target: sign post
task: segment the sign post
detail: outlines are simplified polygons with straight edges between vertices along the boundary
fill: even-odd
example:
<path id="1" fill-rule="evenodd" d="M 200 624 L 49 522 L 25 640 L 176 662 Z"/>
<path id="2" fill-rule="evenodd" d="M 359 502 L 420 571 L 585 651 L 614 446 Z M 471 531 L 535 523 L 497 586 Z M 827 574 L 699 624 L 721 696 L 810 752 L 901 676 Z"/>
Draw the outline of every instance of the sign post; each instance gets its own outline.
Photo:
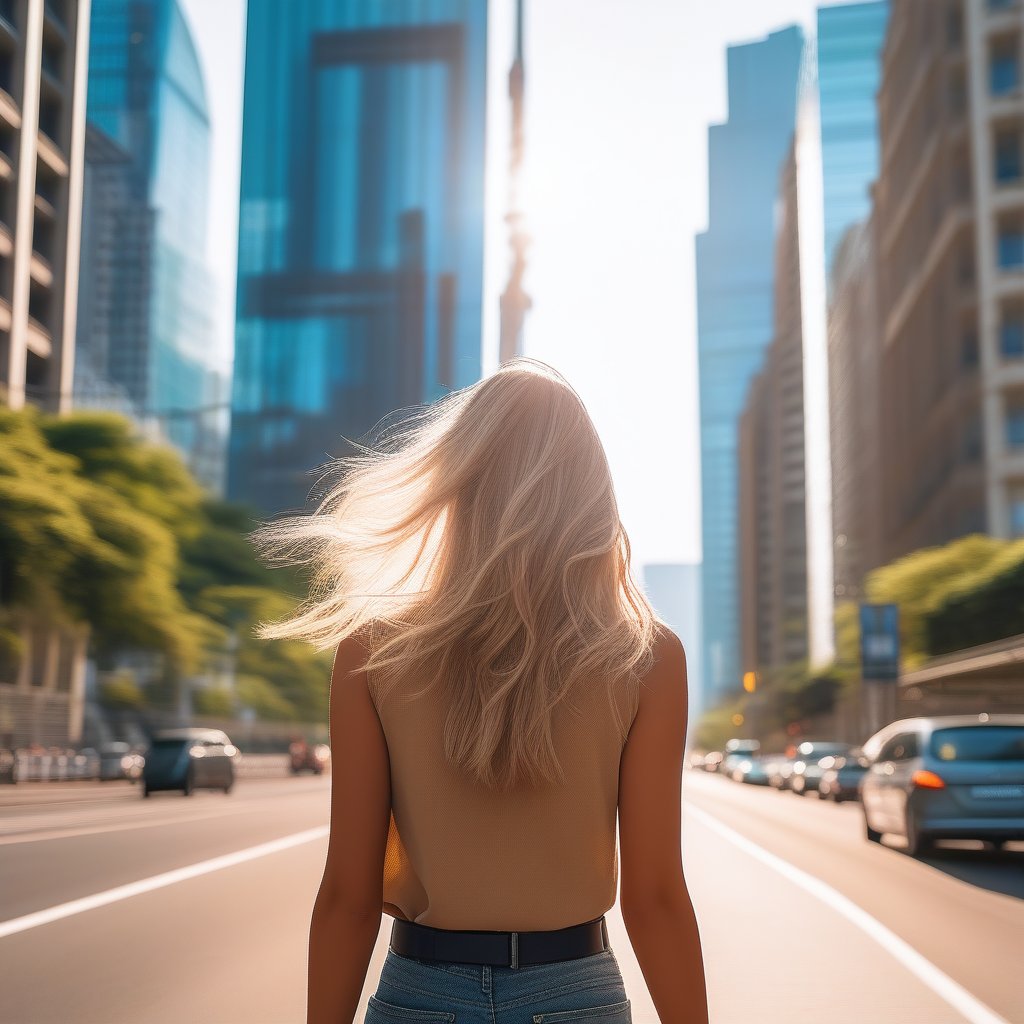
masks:
<path id="1" fill-rule="evenodd" d="M 898 606 L 894 604 L 861 604 L 860 609 L 860 649 L 864 702 L 865 724 L 868 736 L 896 718 L 896 688 L 899 674 L 900 643 Z"/>

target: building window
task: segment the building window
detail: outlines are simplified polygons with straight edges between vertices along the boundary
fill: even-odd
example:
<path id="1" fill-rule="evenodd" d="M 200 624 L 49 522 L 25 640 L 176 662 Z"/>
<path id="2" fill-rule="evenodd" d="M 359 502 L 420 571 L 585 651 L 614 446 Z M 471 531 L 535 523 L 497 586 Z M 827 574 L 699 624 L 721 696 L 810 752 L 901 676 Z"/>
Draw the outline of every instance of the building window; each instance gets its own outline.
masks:
<path id="1" fill-rule="evenodd" d="M 1017 219 L 1000 223 L 998 243 L 998 264 L 1001 269 L 1019 269 L 1024 267 L 1024 224 Z"/>
<path id="2" fill-rule="evenodd" d="M 1012 448 L 1024 447 L 1024 404 L 1014 404 L 1007 409 L 1006 420 L 1006 437 L 1007 445 Z"/>
<path id="3" fill-rule="evenodd" d="M 990 49 L 990 91 L 995 96 L 1001 96 L 1015 91 L 1019 83 L 1019 60 L 1017 38 L 995 40 Z"/>
<path id="4" fill-rule="evenodd" d="M 1024 357 L 1024 309 L 1017 309 L 1004 311 L 1000 331 L 1000 344 L 1002 356 L 1009 358 L 1019 358 Z"/>
<path id="5" fill-rule="evenodd" d="M 995 178 L 997 183 L 1016 182 L 1021 178 L 1022 165 L 1021 136 L 1017 130 L 1005 130 L 997 133 L 995 139 Z"/>

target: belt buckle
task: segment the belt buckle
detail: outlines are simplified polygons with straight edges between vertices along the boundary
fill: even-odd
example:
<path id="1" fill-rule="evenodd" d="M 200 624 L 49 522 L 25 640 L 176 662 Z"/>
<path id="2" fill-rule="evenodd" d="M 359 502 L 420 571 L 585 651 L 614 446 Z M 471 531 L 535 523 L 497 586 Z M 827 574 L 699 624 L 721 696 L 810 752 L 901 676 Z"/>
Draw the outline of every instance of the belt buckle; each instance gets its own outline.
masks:
<path id="1" fill-rule="evenodd" d="M 511 933 L 511 968 L 516 968 L 519 966 L 518 961 L 518 932 L 513 931 Z"/>

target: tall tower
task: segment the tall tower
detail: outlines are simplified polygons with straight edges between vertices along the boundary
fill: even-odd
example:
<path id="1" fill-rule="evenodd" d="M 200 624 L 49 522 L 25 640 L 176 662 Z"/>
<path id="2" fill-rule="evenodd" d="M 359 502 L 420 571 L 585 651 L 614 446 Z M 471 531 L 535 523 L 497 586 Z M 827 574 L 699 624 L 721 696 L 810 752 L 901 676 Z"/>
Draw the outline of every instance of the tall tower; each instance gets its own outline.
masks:
<path id="1" fill-rule="evenodd" d="M 82 295 L 85 300 L 77 339 L 93 376 L 123 389 L 143 422 L 179 448 L 196 476 L 214 492 L 221 492 L 227 416 L 215 407 L 224 402 L 224 381 L 214 349 L 213 280 L 206 263 L 210 153 L 210 124 L 204 79 L 196 48 L 178 0 L 93 0 L 89 71 L 87 173 L 87 240 L 109 239 L 109 245 L 96 244 L 83 249 Z M 80 404 L 96 404 L 83 377 L 75 383 Z"/>
<path id="2" fill-rule="evenodd" d="M 236 336 L 228 494 L 269 513 L 304 505 L 319 466 L 397 408 L 423 403 L 480 379 L 481 344 L 487 31 L 487 4 L 474 0 L 438 0 L 425 4 L 333 0 L 296 4 L 291 0 L 249 0 L 243 123 Z"/>
<path id="3" fill-rule="evenodd" d="M 0 5 L 0 35 L 5 43 L 0 50 L 0 402 L 18 409 L 28 402 L 56 412 L 71 408 L 81 210 L 89 17 L 89 0 L 24 0 Z"/>
<path id="4" fill-rule="evenodd" d="M 795 129 L 798 73 L 805 39 L 799 27 L 789 27 L 756 42 L 731 47 L 727 50 L 729 110 L 728 121 L 709 128 L 709 222 L 707 231 L 697 236 L 696 251 L 703 541 L 702 594 L 704 706 L 709 707 L 727 691 L 741 687 L 739 612 L 737 460 L 738 423 L 751 379 L 758 370 L 773 332 L 774 215 L 780 170 Z"/>

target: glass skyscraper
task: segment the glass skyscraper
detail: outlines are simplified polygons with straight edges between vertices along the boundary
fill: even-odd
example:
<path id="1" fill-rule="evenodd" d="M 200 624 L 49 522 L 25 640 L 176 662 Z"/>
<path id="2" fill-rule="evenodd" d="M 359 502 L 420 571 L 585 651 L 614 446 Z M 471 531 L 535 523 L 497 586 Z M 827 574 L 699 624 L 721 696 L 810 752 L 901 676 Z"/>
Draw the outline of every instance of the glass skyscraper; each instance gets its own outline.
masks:
<path id="1" fill-rule="evenodd" d="M 704 707 L 710 707 L 724 691 L 740 688 L 737 489 L 737 427 L 751 378 L 758 371 L 773 330 L 774 213 L 782 163 L 794 136 L 798 76 L 804 43 L 803 32 L 796 26 L 777 31 L 757 42 L 730 47 L 727 52 L 729 113 L 727 122 L 709 128 L 709 227 L 696 241 L 696 255 L 703 543 L 702 595 Z"/>
<path id="2" fill-rule="evenodd" d="M 878 174 L 879 146 L 876 96 L 881 78 L 881 52 L 888 22 L 889 0 L 822 7 L 817 11 L 817 64 L 821 127 L 821 154 L 824 190 L 824 215 L 826 274 L 829 279 L 836 247 L 847 228 L 867 217 L 870 211 L 870 185 Z"/>
<path id="3" fill-rule="evenodd" d="M 103 360 L 94 370 L 125 389 L 144 420 L 156 419 L 169 439 L 182 450 L 196 475 L 215 491 L 222 487 L 224 431 L 208 411 L 224 398 L 213 350 L 213 285 L 205 260 L 207 230 L 210 126 L 203 77 L 192 37 L 176 0 L 92 0 L 87 115 L 92 135 L 92 183 L 110 193 L 111 169 L 117 165 L 117 202 L 108 202 L 93 187 L 87 187 L 87 217 L 117 220 L 94 230 L 110 244 L 83 251 L 83 281 L 108 292 L 83 305 L 86 314 L 96 313 L 79 326 L 78 343 Z"/>
<path id="4" fill-rule="evenodd" d="M 481 348 L 487 5 L 479 0 L 420 0 L 416 2 L 344 0 L 250 0 L 248 14 L 240 211 L 236 342 L 228 494 L 268 513 L 303 506 L 315 482 L 313 471 L 388 414 L 470 384 L 481 377 Z"/>

